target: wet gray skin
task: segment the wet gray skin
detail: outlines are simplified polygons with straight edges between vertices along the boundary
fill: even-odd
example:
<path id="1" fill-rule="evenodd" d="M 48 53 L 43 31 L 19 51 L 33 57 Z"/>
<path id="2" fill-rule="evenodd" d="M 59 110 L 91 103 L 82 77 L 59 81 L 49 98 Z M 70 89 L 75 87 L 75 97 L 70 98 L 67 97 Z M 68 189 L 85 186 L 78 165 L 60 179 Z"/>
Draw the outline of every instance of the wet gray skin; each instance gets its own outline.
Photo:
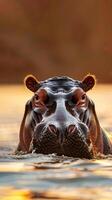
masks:
<path id="1" fill-rule="evenodd" d="M 47 154 L 52 153 L 56 153 L 59 155 L 63 155 L 84 158 L 93 158 L 93 153 L 91 141 L 89 139 L 89 112 L 88 108 L 89 104 L 89 100 L 81 88 L 73 85 L 69 87 L 66 87 L 65 82 L 61 82 L 61 87 L 55 84 L 55 88 L 48 85 L 39 89 L 38 94 L 42 90 L 46 93 L 47 97 L 44 103 L 45 107 L 43 113 L 42 112 L 40 107 L 34 108 L 33 113 L 33 117 L 34 119 L 32 125 L 34 132 L 30 146 L 30 151 L 33 151 L 37 153 L 42 153 Z M 83 106 L 77 106 L 77 102 L 79 101 L 75 95 L 78 90 L 82 90 L 82 100 L 85 105 Z M 38 100 L 36 92 L 35 96 Z M 84 102 L 86 99 L 86 103 Z"/>
<path id="2" fill-rule="evenodd" d="M 75 80 L 68 77 L 55 77 L 39 82 L 37 80 L 34 76 L 30 75 L 25 78 L 25 83 L 28 89 L 30 89 L 34 94 L 32 98 L 26 103 L 25 110 L 21 124 L 20 128 L 19 139 L 19 143 L 16 151 L 22 151 L 27 153 L 32 152 L 47 154 L 55 153 L 61 155 L 83 158 L 91 158 L 95 157 L 98 153 L 105 154 L 112 154 L 112 142 L 108 135 L 101 127 L 95 110 L 95 106 L 92 100 L 86 94 L 88 90 L 92 89 L 95 84 L 95 77 L 91 75 L 87 75 L 82 81 Z"/>

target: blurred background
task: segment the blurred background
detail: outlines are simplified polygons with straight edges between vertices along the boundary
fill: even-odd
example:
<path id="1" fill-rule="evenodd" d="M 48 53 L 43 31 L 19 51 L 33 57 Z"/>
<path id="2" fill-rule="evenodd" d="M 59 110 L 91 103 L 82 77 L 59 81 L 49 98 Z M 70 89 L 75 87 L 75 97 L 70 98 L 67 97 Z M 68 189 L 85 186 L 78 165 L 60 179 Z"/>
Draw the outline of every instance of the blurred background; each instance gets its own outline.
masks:
<path id="1" fill-rule="evenodd" d="M 88 73 L 95 74 L 99 83 L 112 83 L 112 0 L 103 0 L 84 0 L 34 0 L 0 0 L 0 83 L 22 83 L 25 75 L 31 73 L 38 77 L 39 80 L 43 80 L 52 76 L 59 75 L 66 75 L 76 79 L 81 79 Z"/>

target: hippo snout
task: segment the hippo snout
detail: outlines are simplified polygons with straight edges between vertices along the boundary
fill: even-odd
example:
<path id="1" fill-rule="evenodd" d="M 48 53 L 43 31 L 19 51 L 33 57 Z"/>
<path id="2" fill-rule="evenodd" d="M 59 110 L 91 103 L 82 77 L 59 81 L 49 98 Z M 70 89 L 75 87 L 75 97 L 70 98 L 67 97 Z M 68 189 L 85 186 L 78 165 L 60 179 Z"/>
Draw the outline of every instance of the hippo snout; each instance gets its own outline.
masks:
<path id="1" fill-rule="evenodd" d="M 73 123 L 66 126 L 62 124 L 58 125 L 56 121 L 56 123 L 52 123 L 44 124 L 46 123 L 41 124 L 41 122 L 35 129 L 34 136 L 32 140 L 32 144 L 31 151 L 33 150 L 37 153 L 42 153 L 47 154 L 55 152 L 56 153 L 59 155 L 65 155 L 70 156 L 74 155 L 77 157 L 80 155 L 82 155 L 82 157 L 86 157 L 90 158 L 92 155 L 92 153 L 90 151 L 89 153 L 87 141 L 89 141 L 88 138 L 88 129 L 84 124 L 80 124 L 80 127 L 74 124 Z"/>
<path id="2" fill-rule="evenodd" d="M 68 135 L 75 133 L 76 127 L 76 126 L 72 124 L 66 127 L 67 126 L 61 127 L 62 126 L 56 127 L 57 126 L 53 124 L 49 124 L 47 128 L 49 132 L 49 133 L 54 134 L 57 138 L 57 142 L 58 140 L 59 144 L 61 144 L 66 140 L 67 140 Z"/>
<path id="3" fill-rule="evenodd" d="M 36 149 L 36 152 L 41 153 L 43 153 L 43 151 L 47 153 L 51 153 L 55 152 L 59 154 L 63 154 L 67 155 L 67 151 L 71 149 L 71 148 L 69 147 L 74 146 L 74 149 L 80 149 L 80 145 L 84 144 L 85 145 L 87 146 L 87 142 L 86 144 L 88 133 L 88 129 L 85 125 L 81 123 L 78 125 L 77 125 L 73 123 L 69 123 L 68 125 L 55 122 L 51 123 L 47 123 L 49 124 L 44 123 L 40 123 L 35 129 L 33 141 L 33 149 Z M 69 152 L 68 153 L 69 155 Z"/>

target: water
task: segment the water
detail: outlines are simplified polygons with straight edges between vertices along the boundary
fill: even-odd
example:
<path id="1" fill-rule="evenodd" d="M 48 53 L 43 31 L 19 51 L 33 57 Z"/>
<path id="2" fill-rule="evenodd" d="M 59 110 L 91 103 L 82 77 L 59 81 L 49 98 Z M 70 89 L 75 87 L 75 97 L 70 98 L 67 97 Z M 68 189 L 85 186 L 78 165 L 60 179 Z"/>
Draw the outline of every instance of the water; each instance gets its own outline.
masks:
<path id="1" fill-rule="evenodd" d="M 18 135 L 20 123 L 23 113 L 24 105 L 28 98 L 30 98 L 32 94 L 25 89 L 24 87 L 20 86 L 1 86 L 0 89 L 1 98 L 0 99 L 1 110 L 0 115 L 0 198 L 4 200 L 10 200 L 15 199 L 19 200 L 32 199 L 57 199 L 90 200 L 108 200 L 112 199 L 112 156 L 105 157 L 101 155 L 96 159 L 91 160 L 74 158 L 62 156 L 58 156 L 54 154 L 46 155 L 39 154 L 15 155 L 13 153 L 17 145 L 18 141 Z M 110 112 L 112 109 L 112 86 L 106 85 L 98 86 L 92 91 L 89 94 L 96 103 L 96 109 L 102 126 L 111 132 L 112 130 L 112 113 Z"/>

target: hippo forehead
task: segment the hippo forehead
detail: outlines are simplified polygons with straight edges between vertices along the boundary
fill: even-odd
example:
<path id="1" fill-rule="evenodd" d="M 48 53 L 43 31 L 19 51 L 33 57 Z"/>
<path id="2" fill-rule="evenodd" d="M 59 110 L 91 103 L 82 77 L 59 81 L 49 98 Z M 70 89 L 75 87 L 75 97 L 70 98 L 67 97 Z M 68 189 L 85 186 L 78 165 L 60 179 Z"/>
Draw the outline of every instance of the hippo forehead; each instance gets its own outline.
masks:
<path id="1" fill-rule="evenodd" d="M 52 77 L 54 78 L 50 78 L 44 81 L 41 81 L 40 84 L 40 88 L 49 88 L 53 91 L 57 91 L 57 92 L 61 89 L 66 91 L 67 92 L 71 90 L 71 89 L 75 87 L 78 88 L 79 88 L 79 87 L 83 89 L 83 86 L 81 81 L 75 80 L 71 78 L 67 77 Z"/>

